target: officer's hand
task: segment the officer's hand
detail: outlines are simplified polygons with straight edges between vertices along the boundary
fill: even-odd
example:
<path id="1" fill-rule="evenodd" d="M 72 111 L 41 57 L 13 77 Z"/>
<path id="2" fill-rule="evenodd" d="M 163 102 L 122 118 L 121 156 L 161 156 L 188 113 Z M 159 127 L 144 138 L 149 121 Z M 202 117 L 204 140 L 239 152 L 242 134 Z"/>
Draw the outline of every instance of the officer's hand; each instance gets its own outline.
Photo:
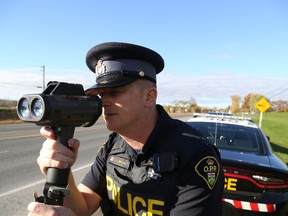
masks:
<path id="1" fill-rule="evenodd" d="M 28 216 L 75 216 L 75 215 L 71 209 L 66 208 L 62 206 L 56 206 L 48 205 L 41 203 L 35 202 L 31 202 L 28 206 L 27 208 L 29 212 Z"/>
<path id="2" fill-rule="evenodd" d="M 73 138 L 68 140 L 68 144 L 71 149 L 68 148 L 62 144 L 56 141 L 55 138 L 54 133 L 52 129 L 48 127 L 43 127 L 40 131 L 42 135 L 43 136 L 47 138 L 45 142 L 44 142 L 41 151 L 40 149 L 40 154 L 37 160 L 37 162 L 39 166 L 42 173 L 46 174 L 47 170 L 47 168 L 52 167 L 63 169 L 67 168 L 72 166 L 76 160 L 80 144 L 79 140 Z"/>

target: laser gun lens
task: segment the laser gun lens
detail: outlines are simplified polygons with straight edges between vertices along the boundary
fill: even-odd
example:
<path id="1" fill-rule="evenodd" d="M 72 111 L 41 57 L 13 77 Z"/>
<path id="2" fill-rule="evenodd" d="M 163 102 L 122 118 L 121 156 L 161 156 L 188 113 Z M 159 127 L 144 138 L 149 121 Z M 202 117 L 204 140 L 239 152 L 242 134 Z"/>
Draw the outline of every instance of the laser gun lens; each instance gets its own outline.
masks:
<path id="1" fill-rule="evenodd" d="M 34 99 L 32 103 L 31 108 L 33 115 L 37 117 L 41 117 L 43 114 L 43 104 L 41 100 L 37 98 L 38 99 Z"/>
<path id="2" fill-rule="evenodd" d="M 21 99 L 21 100 L 19 104 L 18 110 L 20 115 L 24 118 L 27 118 L 28 117 L 30 112 L 29 109 L 29 103 L 27 99 L 25 98 Z"/>

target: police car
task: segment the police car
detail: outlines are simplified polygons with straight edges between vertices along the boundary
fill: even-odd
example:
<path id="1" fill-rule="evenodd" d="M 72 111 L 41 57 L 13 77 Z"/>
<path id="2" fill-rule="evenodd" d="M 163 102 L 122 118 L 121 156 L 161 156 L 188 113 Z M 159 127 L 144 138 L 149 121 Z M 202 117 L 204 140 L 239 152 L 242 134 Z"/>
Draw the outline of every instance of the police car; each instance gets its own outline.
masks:
<path id="1" fill-rule="evenodd" d="M 269 143 L 269 139 L 255 123 L 249 118 L 225 115 L 205 114 L 194 114 L 193 118 L 189 119 L 187 123 L 200 131 L 206 139 L 220 150 L 225 177 L 225 181 L 223 199 L 223 211 L 222 215 L 244 216 L 255 215 L 277 215 L 281 216 L 288 215 L 288 169 L 286 164 L 273 153 Z"/>

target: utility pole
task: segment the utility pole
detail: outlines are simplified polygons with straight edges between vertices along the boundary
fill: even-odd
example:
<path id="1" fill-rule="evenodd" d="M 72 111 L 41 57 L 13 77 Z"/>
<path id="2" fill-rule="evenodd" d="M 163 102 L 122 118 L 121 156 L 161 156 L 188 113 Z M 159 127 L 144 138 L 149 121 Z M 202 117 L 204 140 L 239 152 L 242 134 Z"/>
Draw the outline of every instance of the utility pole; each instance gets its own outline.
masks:
<path id="1" fill-rule="evenodd" d="M 43 73 L 43 86 L 42 88 L 44 91 L 45 87 L 45 65 L 44 65 L 40 67 L 42 68 L 41 69 Z"/>

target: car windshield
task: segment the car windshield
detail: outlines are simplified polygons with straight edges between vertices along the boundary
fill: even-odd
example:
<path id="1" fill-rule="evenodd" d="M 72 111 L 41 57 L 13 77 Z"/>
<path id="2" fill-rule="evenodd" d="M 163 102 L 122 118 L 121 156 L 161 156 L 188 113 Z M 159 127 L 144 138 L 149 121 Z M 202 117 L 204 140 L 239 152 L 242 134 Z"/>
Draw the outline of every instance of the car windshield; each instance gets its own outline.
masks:
<path id="1" fill-rule="evenodd" d="M 263 152 L 263 149 L 261 135 L 259 129 L 237 125 L 227 124 L 223 123 L 201 122 L 189 122 L 190 125 L 199 130 L 208 141 L 212 144 L 216 145 L 220 149 L 227 149 L 239 151 Z"/>

